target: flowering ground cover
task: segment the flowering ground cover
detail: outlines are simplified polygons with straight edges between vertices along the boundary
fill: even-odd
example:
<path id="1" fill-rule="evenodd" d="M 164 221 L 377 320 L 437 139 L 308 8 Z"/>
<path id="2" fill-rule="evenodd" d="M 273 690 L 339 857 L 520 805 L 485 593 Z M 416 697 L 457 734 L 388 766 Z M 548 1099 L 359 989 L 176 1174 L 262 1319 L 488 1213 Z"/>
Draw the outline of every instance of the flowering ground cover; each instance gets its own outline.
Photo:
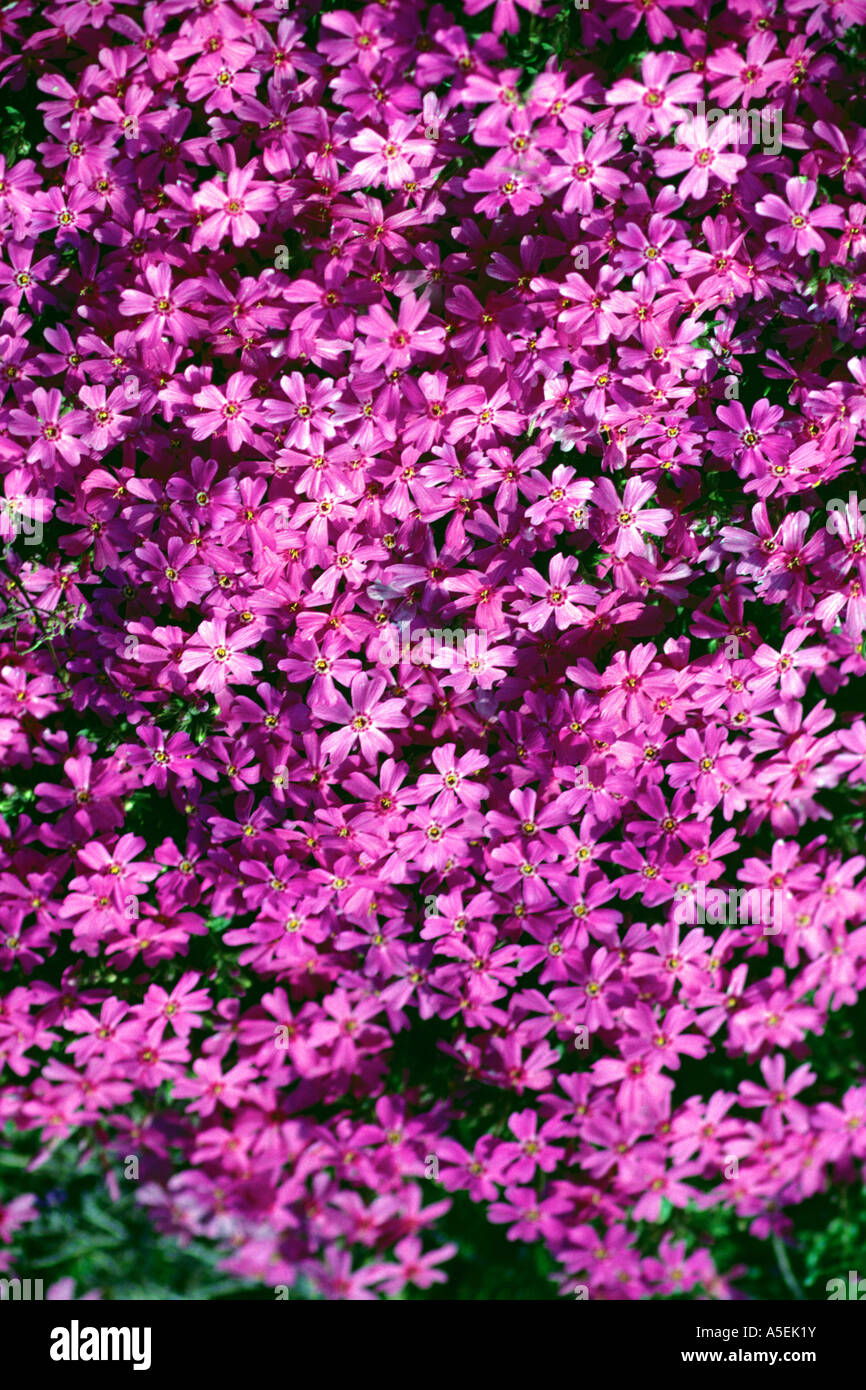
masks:
<path id="1" fill-rule="evenodd" d="M 248 0 L 16 0 L 0 9 L 0 472 L 0 748 L 0 1275 L 47 1276 L 54 1298 L 817 1298 L 862 1255 L 866 1142 L 866 922 L 864 661 L 866 348 L 865 0 L 639 0 L 321 4 Z"/>

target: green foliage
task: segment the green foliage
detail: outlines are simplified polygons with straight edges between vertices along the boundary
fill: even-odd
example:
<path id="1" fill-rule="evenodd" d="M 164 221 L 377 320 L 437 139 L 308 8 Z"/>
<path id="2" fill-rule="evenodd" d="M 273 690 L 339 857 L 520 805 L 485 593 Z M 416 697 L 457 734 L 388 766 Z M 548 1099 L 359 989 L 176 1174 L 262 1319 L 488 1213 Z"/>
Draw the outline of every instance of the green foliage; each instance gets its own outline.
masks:
<path id="1" fill-rule="evenodd" d="M 436 1229 L 441 1244 L 450 1239 L 458 1245 L 458 1253 L 441 1267 L 448 1276 L 448 1284 L 436 1284 L 427 1291 L 408 1286 L 405 1292 L 406 1301 L 550 1300 L 560 1298 L 553 1276 L 561 1272 L 541 1240 L 532 1244 L 507 1240 L 507 1226 L 490 1224 L 486 1214 L 486 1204 L 474 1203 L 464 1191 L 453 1194 L 451 1211 L 437 1222 Z M 429 1202 L 444 1194 L 431 1180 Z"/>
<path id="2" fill-rule="evenodd" d="M 135 1182 L 124 1179 L 122 1160 L 103 1151 L 86 1153 L 72 1140 L 59 1144 L 46 1163 L 29 1173 L 26 1168 L 36 1150 L 35 1135 L 18 1135 L 7 1125 L 0 1148 L 0 1183 L 6 1204 L 17 1194 L 36 1192 L 41 1214 L 16 1232 L 14 1273 L 20 1277 L 43 1278 L 46 1288 L 64 1276 L 75 1279 L 75 1297 L 97 1289 L 104 1300 L 208 1300 L 272 1296 L 270 1289 L 231 1277 L 217 1267 L 223 1253 L 205 1241 L 193 1240 L 182 1246 L 175 1237 L 157 1232 L 146 1209 L 135 1201 Z M 120 1192 L 117 1201 L 112 1198 L 103 1174 L 110 1165 L 118 1177 Z"/>
<path id="3" fill-rule="evenodd" d="M 31 145 L 27 138 L 27 123 L 25 117 L 15 106 L 3 104 L 0 119 L 0 151 L 10 165 L 26 157 L 31 151 Z"/>

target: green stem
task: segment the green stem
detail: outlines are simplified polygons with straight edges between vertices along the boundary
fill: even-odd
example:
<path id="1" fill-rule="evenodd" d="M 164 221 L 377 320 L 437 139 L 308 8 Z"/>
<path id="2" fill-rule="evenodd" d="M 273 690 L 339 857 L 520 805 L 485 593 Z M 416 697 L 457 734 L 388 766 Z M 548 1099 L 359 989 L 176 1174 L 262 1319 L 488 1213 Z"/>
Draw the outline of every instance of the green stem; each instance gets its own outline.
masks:
<path id="1" fill-rule="evenodd" d="M 772 1242 L 780 1273 L 793 1298 L 799 1301 L 804 1301 L 804 1295 L 793 1274 L 784 1244 L 778 1232 L 772 1232 Z"/>
<path id="2" fill-rule="evenodd" d="M 14 587 L 13 594 L 21 596 L 34 620 L 35 625 L 42 636 L 50 651 L 57 675 L 67 695 L 71 694 L 65 672 L 61 666 L 54 646 L 52 637 L 46 630 L 38 610 L 32 603 L 27 593 L 22 580 L 8 573 L 6 562 L 9 550 L 8 544 L 3 557 L 4 572 L 7 578 L 12 580 Z"/>

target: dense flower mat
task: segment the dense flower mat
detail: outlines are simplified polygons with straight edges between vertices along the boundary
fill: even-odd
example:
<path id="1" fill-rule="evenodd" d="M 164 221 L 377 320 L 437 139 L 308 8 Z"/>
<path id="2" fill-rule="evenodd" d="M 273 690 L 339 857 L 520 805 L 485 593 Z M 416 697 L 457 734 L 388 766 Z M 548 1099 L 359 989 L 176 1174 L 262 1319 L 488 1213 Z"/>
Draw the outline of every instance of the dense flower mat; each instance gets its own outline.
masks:
<path id="1" fill-rule="evenodd" d="M 552 1288 L 571 1298 L 736 1297 L 739 1272 L 718 1263 L 711 1233 L 727 1220 L 778 1251 L 785 1274 L 797 1206 L 820 1194 L 858 1195 L 866 1144 L 862 993 L 866 978 L 863 693 L 866 559 L 860 463 L 866 404 L 863 0 L 736 0 L 422 5 L 403 0 L 340 8 L 234 0 L 21 0 L 0 10 L 0 104 L 7 112 L 0 177 L 0 466 L 2 474 L 0 1013 L 3 1149 L 34 1139 L 0 1214 L 4 1270 L 42 1207 L 34 1183 L 60 1151 L 95 1155 L 113 1196 L 132 1188 L 160 1231 L 213 1246 L 230 1276 L 335 1299 L 398 1296 L 444 1282 L 477 1212 L 519 1248 L 537 1241 Z"/>

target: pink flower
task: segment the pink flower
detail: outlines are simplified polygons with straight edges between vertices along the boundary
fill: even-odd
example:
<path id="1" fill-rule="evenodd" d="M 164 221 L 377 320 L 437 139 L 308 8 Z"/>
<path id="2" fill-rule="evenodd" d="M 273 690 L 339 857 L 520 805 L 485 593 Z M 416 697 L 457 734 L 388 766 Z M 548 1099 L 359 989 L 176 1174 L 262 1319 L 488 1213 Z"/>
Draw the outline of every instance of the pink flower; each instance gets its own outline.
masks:
<path id="1" fill-rule="evenodd" d="M 736 143 L 737 136 L 736 121 L 728 116 L 714 123 L 711 131 L 705 117 L 699 115 L 680 125 L 677 130 L 678 144 L 675 150 L 661 149 L 655 153 L 655 167 L 659 175 L 664 178 L 687 171 L 678 188 L 679 196 L 701 198 L 707 193 L 710 175 L 729 185 L 734 183 L 740 170 L 745 167 L 746 161 L 743 156 L 724 151 L 724 146 Z"/>
<path id="2" fill-rule="evenodd" d="M 421 168 L 429 164 L 433 155 L 433 149 L 429 142 L 411 137 L 416 127 L 414 120 L 398 120 L 391 123 L 385 135 L 368 128 L 350 140 L 350 147 L 366 156 L 352 166 L 353 179 L 358 188 L 382 183 L 389 189 L 398 188 L 416 176 L 412 160 Z"/>
<path id="3" fill-rule="evenodd" d="M 812 250 L 822 251 L 826 240 L 817 229 L 821 227 L 841 227 L 845 221 L 841 209 L 827 204 L 812 209 L 818 185 L 811 180 L 792 177 L 787 180 L 785 186 L 786 201 L 772 193 L 755 204 L 755 211 L 782 224 L 765 232 L 767 241 L 778 245 L 782 252 L 794 251 L 803 256 Z"/>
<path id="4" fill-rule="evenodd" d="M 401 301 L 396 322 L 379 304 L 372 306 L 368 315 L 358 321 L 357 328 L 368 339 L 360 350 L 359 360 L 364 370 L 381 368 L 387 372 L 406 368 L 421 355 L 442 353 L 445 341 L 444 328 L 437 324 L 423 329 L 420 325 L 429 317 L 429 296 L 422 295 L 417 299 L 409 293 Z"/>
<path id="5" fill-rule="evenodd" d="M 786 1119 L 794 1130 L 805 1133 L 809 1128 L 809 1113 L 805 1106 L 793 1098 L 816 1080 L 816 1075 L 806 1063 L 798 1067 L 785 1079 L 785 1060 L 783 1056 L 765 1057 L 759 1065 L 765 1082 L 765 1088 L 747 1080 L 740 1083 L 739 1091 L 742 1105 L 749 1107 L 767 1107 L 766 1113 L 773 1124 L 774 1137 L 778 1138 L 781 1134 L 780 1120 Z"/>
<path id="6" fill-rule="evenodd" d="M 335 405 L 340 401 L 340 393 L 335 389 L 332 378 L 318 380 L 313 377 L 306 378 L 299 372 L 293 372 L 280 378 L 280 385 L 288 400 L 267 400 L 263 408 L 265 418 L 272 424 L 285 426 L 285 446 L 314 452 L 323 448 L 326 440 L 333 438 L 336 432 L 336 425 L 332 418 Z"/>
<path id="7" fill-rule="evenodd" d="M 532 1182 L 538 1169 L 546 1173 L 553 1171 L 564 1152 L 564 1148 L 549 1143 L 550 1138 L 560 1136 L 563 1130 L 555 1121 L 549 1121 L 539 1127 L 538 1118 L 532 1110 L 512 1113 L 507 1124 L 517 1142 L 501 1144 L 497 1157 L 507 1168 L 506 1177 L 508 1181 L 518 1184 Z"/>
<path id="8" fill-rule="evenodd" d="M 231 168 L 224 183 L 213 180 L 206 183 L 195 194 L 196 207 L 210 212 L 200 228 L 199 236 L 205 245 L 216 247 L 225 237 L 230 236 L 234 247 L 240 247 L 259 234 L 260 224 L 253 214 L 270 211 L 277 206 L 277 193 L 271 184 L 255 182 L 257 160 L 253 160 L 242 169 Z"/>
<path id="9" fill-rule="evenodd" d="M 184 307 L 201 300 L 201 290 L 197 280 L 189 280 L 173 286 L 170 265 L 163 264 L 146 266 L 144 274 L 149 293 L 138 290 L 123 290 L 120 299 L 120 313 L 127 316 L 134 315 L 141 320 L 136 330 L 136 337 L 152 348 L 165 334 L 181 344 L 188 343 L 202 325 L 203 321 Z"/>
<path id="10" fill-rule="evenodd" d="M 52 467 L 58 454 L 67 464 L 78 464 L 82 451 L 79 438 L 89 417 L 84 411 L 71 410 L 61 415 L 62 397 L 60 390 L 37 387 L 33 392 L 31 401 L 35 415 L 14 408 L 10 414 L 10 428 L 14 433 L 27 435 L 35 441 L 28 448 L 26 459 L 28 463 L 38 462 L 46 467 Z"/>
<path id="11" fill-rule="evenodd" d="M 342 726 L 339 730 L 326 736 L 322 743 L 322 752 L 338 763 L 343 762 L 357 741 L 365 761 L 375 757 L 381 752 L 389 754 L 393 751 L 393 742 L 382 730 L 405 727 L 407 720 L 398 699 L 381 700 L 387 682 L 379 676 L 371 678 L 360 673 L 352 678 L 350 686 L 351 705 L 337 690 L 320 696 L 317 705 L 320 716 L 330 723 L 336 723 Z"/>
<path id="12" fill-rule="evenodd" d="M 632 555 L 641 555 L 647 553 L 647 543 L 642 540 L 641 532 L 648 532 L 652 535 L 663 535 L 672 514 L 664 508 L 645 508 L 645 504 L 655 491 L 654 483 L 634 478 L 627 481 L 621 503 L 612 482 L 606 476 L 597 480 L 594 495 L 595 504 L 604 512 L 609 525 L 615 529 L 614 554 L 622 558 Z"/>
<path id="13" fill-rule="evenodd" d="M 235 453 L 244 444 L 255 444 L 254 426 L 262 417 L 262 408 L 251 394 L 256 378 L 248 374 L 236 371 L 229 379 L 224 389 L 208 384 L 193 396 L 193 401 L 204 413 L 188 417 L 193 439 L 199 441 L 219 432 L 225 431 L 229 447 Z"/>
<path id="14" fill-rule="evenodd" d="M 621 78 L 606 94 L 605 99 L 608 104 L 623 108 L 617 115 L 617 123 L 623 123 L 637 140 L 643 140 L 652 129 L 660 137 L 666 136 L 674 125 L 686 117 L 687 111 L 676 103 L 691 104 L 699 99 L 702 89 L 700 78 L 696 73 L 685 70 L 686 60 L 680 55 L 670 52 L 648 53 L 642 60 L 641 81 Z M 676 77 L 671 76 L 678 71 L 683 74 Z"/>
<path id="15" fill-rule="evenodd" d="M 763 693 L 779 686 L 783 698 L 801 698 L 805 692 L 806 684 L 801 671 L 807 672 L 818 668 L 822 662 L 818 649 L 800 650 L 809 635 L 804 629 L 787 633 L 780 652 L 763 643 L 754 654 L 754 663 L 763 673 L 752 681 L 751 688 L 754 693 Z"/>
<path id="16" fill-rule="evenodd" d="M 178 609 L 197 601 L 213 587 L 212 571 L 206 566 L 196 562 L 196 549 L 175 535 L 167 541 L 167 554 L 163 554 L 153 542 L 147 541 L 136 553 L 143 562 L 143 577 L 152 581 L 162 578 L 166 581 L 171 600 Z"/>
<path id="17" fill-rule="evenodd" d="M 220 617 L 202 623 L 195 638 L 185 645 L 178 667 L 183 674 L 198 672 L 195 683 L 197 689 L 218 693 L 232 684 L 250 684 L 254 672 L 261 669 L 261 661 L 257 658 L 246 655 L 244 649 L 257 643 L 260 635 L 254 626 L 238 629 L 228 636 L 226 619 Z"/>
<path id="18" fill-rule="evenodd" d="M 447 1275 L 435 1267 L 458 1253 L 458 1246 L 452 1242 L 447 1243 L 439 1249 L 422 1254 L 422 1242 L 414 1237 L 407 1237 L 395 1244 L 394 1251 L 399 1263 L 396 1267 L 390 1264 L 381 1265 L 381 1289 L 387 1296 L 397 1295 L 409 1282 L 422 1289 L 426 1289 L 437 1283 L 447 1283 Z"/>
<path id="19" fill-rule="evenodd" d="M 530 631 L 539 631 L 549 618 L 553 618 L 558 630 L 582 624 L 586 614 L 576 605 L 592 603 L 596 592 L 587 584 L 570 584 L 571 577 L 578 566 L 576 559 L 557 554 L 550 563 L 549 581 L 545 581 L 536 571 L 529 569 L 523 571 L 518 580 L 518 588 L 534 597 L 521 602 L 521 621 L 526 623 Z"/>
<path id="20" fill-rule="evenodd" d="M 506 1201 L 493 1203 L 488 1210 L 489 1220 L 496 1224 L 512 1223 L 506 1234 L 509 1241 L 520 1240 L 532 1243 L 542 1237 L 547 1240 L 560 1240 L 564 1233 L 564 1225 L 559 1219 L 572 1205 L 566 1197 L 553 1195 L 542 1198 L 532 1189 L 511 1185 L 505 1188 Z"/>
<path id="21" fill-rule="evenodd" d="M 122 438 L 132 428 L 133 422 L 128 415 L 121 413 L 121 406 L 128 406 L 128 398 L 123 388 L 119 387 L 108 393 L 103 385 L 81 387 L 80 400 L 89 408 L 88 414 L 91 427 L 81 435 L 82 442 L 99 454 L 105 453 L 111 444 Z M 81 419 L 82 412 L 75 412 L 76 422 Z"/>
<path id="22" fill-rule="evenodd" d="M 711 429 L 707 435 L 722 458 L 738 458 L 746 472 L 757 471 L 780 462 L 786 457 L 789 447 L 788 436 L 775 428 L 784 416 L 783 408 L 771 405 L 764 399 L 757 401 L 749 418 L 740 402 L 718 407 L 718 419 L 729 428 L 723 431 Z"/>
<path id="23" fill-rule="evenodd" d="M 205 1116 L 213 1114 L 219 1104 L 233 1110 L 246 1098 L 248 1084 L 257 1077 L 257 1069 L 248 1062 L 241 1062 L 223 1072 L 218 1060 L 199 1059 L 191 1065 L 195 1077 L 180 1077 L 173 1080 L 172 1091 L 178 1097 L 192 1099 L 186 1110 Z M 151 1033 L 151 1041 L 155 1040 L 156 1035 Z"/>
<path id="24" fill-rule="evenodd" d="M 555 166 L 547 182 L 551 188 L 566 187 L 563 206 L 565 212 L 590 213 L 594 204 L 594 198 L 598 195 L 610 200 L 616 199 L 627 180 L 627 176 L 613 166 L 614 156 L 620 152 L 620 142 L 615 135 L 602 131 L 591 136 L 584 147 L 583 137 L 571 132 L 558 152 L 564 163 Z"/>

